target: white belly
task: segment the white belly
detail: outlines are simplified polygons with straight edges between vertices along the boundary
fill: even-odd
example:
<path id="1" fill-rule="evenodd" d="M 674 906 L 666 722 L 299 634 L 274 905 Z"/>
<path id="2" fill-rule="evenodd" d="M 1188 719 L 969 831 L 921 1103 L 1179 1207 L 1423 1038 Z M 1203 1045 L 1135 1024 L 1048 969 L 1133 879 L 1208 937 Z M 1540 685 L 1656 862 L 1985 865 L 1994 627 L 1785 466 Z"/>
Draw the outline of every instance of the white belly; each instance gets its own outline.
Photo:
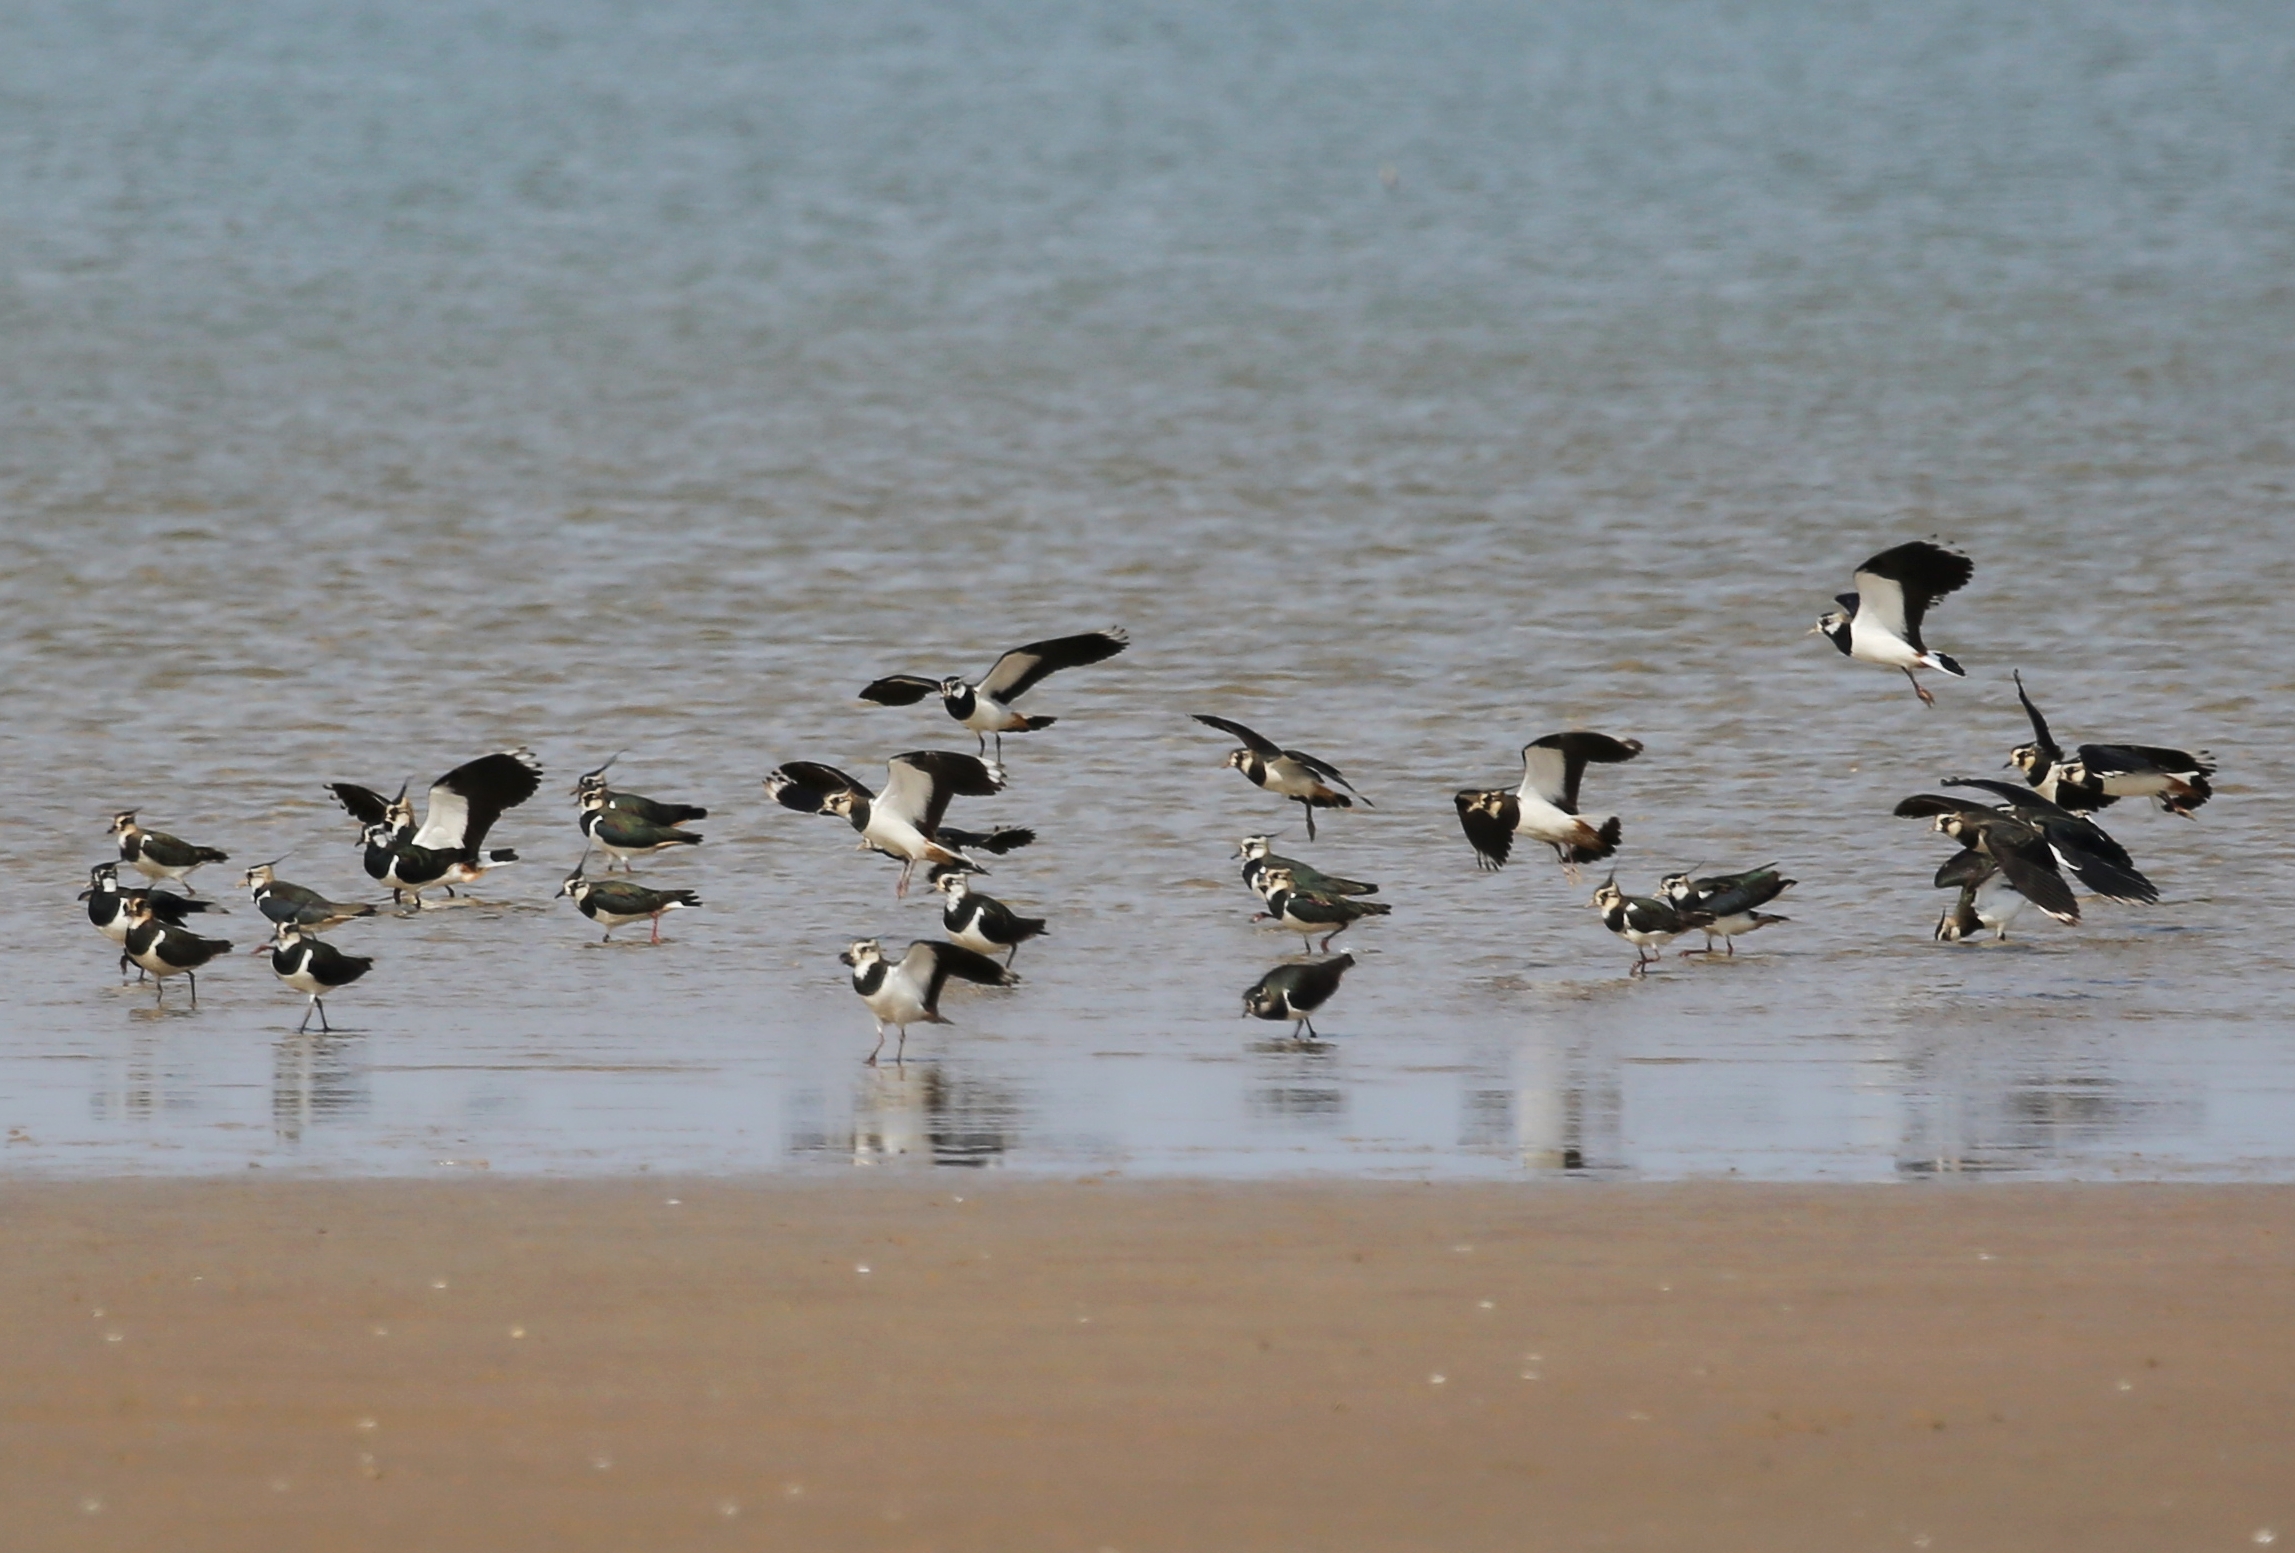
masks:
<path id="1" fill-rule="evenodd" d="M 875 992 L 866 995 L 864 1000 L 874 1016 L 886 1023 L 897 1026 L 926 1021 L 928 1016 L 917 988 L 903 976 L 892 972 Z"/>

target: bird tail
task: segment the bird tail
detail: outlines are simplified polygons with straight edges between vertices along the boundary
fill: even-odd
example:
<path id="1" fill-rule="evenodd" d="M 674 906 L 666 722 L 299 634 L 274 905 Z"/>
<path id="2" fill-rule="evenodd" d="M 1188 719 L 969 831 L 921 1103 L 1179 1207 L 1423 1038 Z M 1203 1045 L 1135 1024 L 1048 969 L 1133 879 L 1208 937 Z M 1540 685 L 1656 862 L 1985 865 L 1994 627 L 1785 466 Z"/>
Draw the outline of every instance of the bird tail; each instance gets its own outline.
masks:
<path id="1" fill-rule="evenodd" d="M 670 899 L 664 909 L 670 909 L 684 907 L 701 907 L 704 903 L 697 893 L 691 890 L 678 890 L 669 893 Z"/>
<path id="2" fill-rule="evenodd" d="M 1030 716 L 1025 719 L 1025 731 L 1038 731 L 1053 725 L 1057 719 L 1053 716 Z"/>
<path id="3" fill-rule="evenodd" d="M 1578 864 L 1590 863 L 1609 858 L 1616 852 L 1622 839 L 1622 823 L 1618 816 L 1612 816 L 1593 834 L 1595 838 L 1593 845 L 1582 842 L 1572 845 L 1569 850 L 1569 861 Z"/>
<path id="4" fill-rule="evenodd" d="M 1392 906 L 1385 903 L 1357 899 L 1353 904 L 1365 915 L 1380 915 L 1391 914 Z"/>
<path id="5" fill-rule="evenodd" d="M 674 844 L 700 844 L 704 839 L 702 833 L 690 833 L 679 831 L 665 833 L 663 839 Z"/>
<path id="6" fill-rule="evenodd" d="M 371 903 L 357 903 L 336 907 L 351 917 L 361 917 L 372 916 L 376 914 L 377 908 Z"/>
<path id="7" fill-rule="evenodd" d="M 1956 660 L 1949 655 L 1939 652 L 1930 652 L 1923 655 L 1922 664 L 1957 677 L 1966 677 L 1965 672 Z"/>
<path id="8" fill-rule="evenodd" d="M 203 846 L 194 846 L 193 851 L 196 861 L 200 863 L 219 863 L 228 861 L 228 854 L 220 849 Z"/>

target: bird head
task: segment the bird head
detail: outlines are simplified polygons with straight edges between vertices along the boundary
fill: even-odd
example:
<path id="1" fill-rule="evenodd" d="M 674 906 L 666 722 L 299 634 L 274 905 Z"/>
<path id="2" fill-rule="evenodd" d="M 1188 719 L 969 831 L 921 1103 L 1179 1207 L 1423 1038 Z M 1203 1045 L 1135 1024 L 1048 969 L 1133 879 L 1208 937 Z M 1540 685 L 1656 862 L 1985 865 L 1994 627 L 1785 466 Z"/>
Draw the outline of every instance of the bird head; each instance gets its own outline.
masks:
<path id="1" fill-rule="evenodd" d="M 1273 1020 L 1285 1017 L 1282 995 L 1261 983 L 1244 991 L 1242 1017 L 1254 1017 Z"/>
<path id="2" fill-rule="evenodd" d="M 570 796 L 582 797 L 593 791 L 604 789 L 606 785 L 604 774 L 625 751 L 617 751 L 598 767 L 581 774 L 573 788 L 569 790 Z"/>
<path id="3" fill-rule="evenodd" d="M 579 900 L 588 887 L 584 874 L 588 853 L 586 848 L 575 868 L 565 877 L 558 893 L 563 896 Z"/>
<path id="4" fill-rule="evenodd" d="M 855 811 L 856 795 L 848 789 L 829 793 L 822 801 L 822 811 L 840 817 L 850 819 Z"/>
<path id="5" fill-rule="evenodd" d="M 115 862 L 105 862 L 90 866 L 89 881 L 91 890 L 116 883 L 118 866 Z"/>
<path id="6" fill-rule="evenodd" d="M 936 866 L 932 872 L 930 883 L 932 888 L 943 893 L 951 903 L 961 902 L 969 894 L 970 888 L 965 870 Z"/>
<path id="7" fill-rule="evenodd" d="M 124 835 L 136 829 L 137 811 L 118 811 L 112 818 L 105 834 L 116 836 Z"/>
<path id="8" fill-rule="evenodd" d="M 275 880 L 275 871 L 276 864 L 285 860 L 289 853 L 264 863 L 253 865 L 245 871 L 242 881 L 243 886 L 252 890 L 272 884 Z"/>
<path id="9" fill-rule="evenodd" d="M 1684 872 L 1665 875 L 1659 882 L 1658 892 L 1661 897 L 1678 902 L 1686 899 L 1694 892 L 1690 874 Z"/>
<path id="10" fill-rule="evenodd" d="M 1833 637 L 1850 629 L 1851 618 L 1846 612 L 1836 609 L 1823 613 L 1806 634 Z"/>
<path id="11" fill-rule="evenodd" d="M 939 686 L 939 693 L 947 700 L 959 700 L 972 688 L 960 677 L 950 676 L 942 679 Z"/>
<path id="12" fill-rule="evenodd" d="M 578 792 L 579 807 L 585 814 L 607 809 L 611 800 L 611 795 L 601 779 L 596 785 L 585 787 Z"/>
<path id="13" fill-rule="evenodd" d="M 2037 744 L 2028 743 L 2018 746 L 2010 751 L 2008 761 L 2002 769 L 2017 769 L 2031 774 L 2040 763 L 2040 752 Z"/>
<path id="14" fill-rule="evenodd" d="M 884 958 L 880 943 L 875 939 L 854 942 L 838 956 L 841 962 L 857 970 L 879 962 Z"/>
<path id="15" fill-rule="evenodd" d="M 1622 902 L 1625 894 L 1617 887 L 1614 872 L 1596 889 L 1590 901 L 1590 905 L 1597 909 L 1606 911 Z"/>
<path id="16" fill-rule="evenodd" d="M 1270 896 L 1277 892 L 1294 889 L 1296 885 L 1295 873 L 1290 868 L 1270 868 L 1261 874 L 1261 885 L 1266 894 Z"/>
<path id="17" fill-rule="evenodd" d="M 1271 854 L 1271 837 L 1263 834 L 1247 836 L 1241 839 L 1234 856 L 1238 858 L 1251 859 L 1261 859 Z"/>

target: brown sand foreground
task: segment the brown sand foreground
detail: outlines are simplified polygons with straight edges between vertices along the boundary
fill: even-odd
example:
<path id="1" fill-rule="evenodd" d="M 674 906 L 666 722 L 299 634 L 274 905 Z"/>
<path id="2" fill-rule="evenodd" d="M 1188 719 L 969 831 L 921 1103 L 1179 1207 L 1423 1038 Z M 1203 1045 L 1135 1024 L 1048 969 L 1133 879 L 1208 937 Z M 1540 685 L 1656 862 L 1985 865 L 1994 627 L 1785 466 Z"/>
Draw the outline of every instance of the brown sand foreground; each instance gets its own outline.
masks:
<path id="1" fill-rule="evenodd" d="M 2268 1187 L 1207 1186 L 1013 1183 L 947 1172 L 871 1182 L 10 1183 L 0 1195 L 0 1526 L 6 1549 L 349 1550 L 952 1549 L 985 1553 L 1387 1549 L 2232 1550 L 2295 1537 L 2295 1189 Z"/>

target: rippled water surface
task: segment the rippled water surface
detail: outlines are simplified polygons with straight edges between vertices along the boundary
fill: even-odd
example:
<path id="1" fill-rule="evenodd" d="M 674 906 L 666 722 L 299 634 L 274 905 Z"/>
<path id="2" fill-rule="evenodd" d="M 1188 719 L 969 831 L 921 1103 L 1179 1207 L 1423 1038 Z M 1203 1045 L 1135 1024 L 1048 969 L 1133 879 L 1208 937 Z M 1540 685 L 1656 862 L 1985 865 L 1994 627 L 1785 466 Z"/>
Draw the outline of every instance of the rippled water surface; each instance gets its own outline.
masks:
<path id="1" fill-rule="evenodd" d="M 713 5 L 124 4 L 14 6 L 0 22 L 0 505 L 5 516 L 0 1171 L 844 1170 L 856 1163 L 1233 1174 L 1886 1176 L 1961 1169 L 2073 1176 L 2295 1176 L 2295 911 L 2285 835 L 2295 441 L 2295 15 L 2276 5 Z M 1135 649 L 1035 693 L 1059 727 L 1009 744 L 1010 791 L 968 815 L 1043 830 L 988 885 L 1053 922 L 1014 993 L 961 992 L 900 1071 L 863 1068 L 872 1028 L 834 957 L 850 938 L 937 931 L 841 829 L 764 803 L 762 773 L 798 756 L 869 770 L 898 749 L 971 745 L 934 707 L 864 709 L 851 693 L 879 672 L 977 672 L 1004 645 L 1118 621 Z M 341 929 L 378 970 L 333 1006 L 342 1034 L 295 1038 L 300 1002 L 242 957 L 155 1009 L 73 904 L 112 808 L 341 895 L 366 887 L 325 780 L 396 784 L 507 743 L 531 744 L 550 778 L 495 834 L 526 857 L 464 908 Z M 2212 747 L 2221 796 L 2192 823 L 2124 804 L 2106 817 L 2165 897 L 1983 948 L 1931 943 L 1943 842 L 1887 810 L 1946 774 L 1992 772 L 2024 734 L 2009 670 L 2020 667 L 2063 734 Z M 1639 762 L 1589 778 L 1588 804 L 1624 816 L 1623 880 L 1778 860 L 1802 883 L 1733 962 L 1666 962 L 1645 981 L 1549 862 L 1478 875 L 1449 810 L 1454 788 L 1510 782 L 1525 739 L 1580 724 L 1645 741 Z M 1286 822 L 1191 713 L 1218 710 L 1340 763 L 1378 808 L 1332 818 L 1308 857 L 1386 885 L 1320 1052 L 1286 1050 L 1237 1018 L 1239 992 L 1296 942 L 1255 926 L 1227 855 L 1237 835 Z M 643 871 L 704 894 L 662 947 L 607 946 L 551 892 L 578 854 L 571 776 L 626 746 L 617 777 L 713 809 L 700 852 Z M 1979 570 L 1930 631 L 1972 670 L 1935 708 L 1801 633 L 1867 553 L 1933 531 L 1967 546 Z"/>

